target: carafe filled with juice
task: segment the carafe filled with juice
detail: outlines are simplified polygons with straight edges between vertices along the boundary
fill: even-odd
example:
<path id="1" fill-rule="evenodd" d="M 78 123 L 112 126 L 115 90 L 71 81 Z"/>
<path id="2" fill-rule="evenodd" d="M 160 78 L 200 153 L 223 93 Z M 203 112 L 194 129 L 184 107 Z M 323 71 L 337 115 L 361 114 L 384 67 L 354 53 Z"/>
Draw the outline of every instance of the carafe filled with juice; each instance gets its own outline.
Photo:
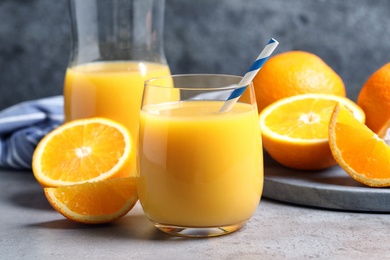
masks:
<path id="1" fill-rule="evenodd" d="M 138 130 L 140 108 L 143 89 L 145 80 L 158 76 L 170 75 L 170 71 L 164 54 L 162 36 L 163 30 L 164 0 L 69 0 L 72 26 L 72 44 L 70 60 L 66 73 L 64 87 L 64 105 L 65 121 L 69 121 L 82 118 L 97 117 L 104 117 L 116 120 L 128 128 L 135 142 Z M 135 161 L 132 161 L 121 176 L 135 175 Z"/>
<path id="2" fill-rule="evenodd" d="M 163 30 L 164 0 L 152 0 L 148 1 L 140 0 L 69 0 L 72 26 L 72 45 L 70 61 L 66 73 L 64 87 L 65 117 L 66 121 L 82 118 L 95 117 L 105 117 L 113 119 L 125 125 L 130 131 L 134 140 L 137 135 L 139 120 L 139 114 L 144 82 L 147 79 L 158 76 L 170 75 L 170 71 L 163 50 L 162 34 Z"/>

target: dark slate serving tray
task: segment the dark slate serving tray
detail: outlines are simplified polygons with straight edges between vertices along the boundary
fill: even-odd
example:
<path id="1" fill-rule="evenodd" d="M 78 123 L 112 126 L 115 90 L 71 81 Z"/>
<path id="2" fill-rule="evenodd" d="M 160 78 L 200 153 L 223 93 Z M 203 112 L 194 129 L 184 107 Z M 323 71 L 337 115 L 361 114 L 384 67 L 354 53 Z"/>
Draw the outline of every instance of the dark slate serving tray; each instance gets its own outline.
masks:
<path id="1" fill-rule="evenodd" d="M 319 171 L 298 171 L 284 167 L 276 162 L 265 153 L 264 158 L 264 171 L 265 177 L 264 184 L 263 197 L 294 204 L 329 209 L 348 211 L 373 212 L 390 212 L 390 188 L 371 188 L 360 183 L 351 178 L 343 169 L 338 166 Z"/>

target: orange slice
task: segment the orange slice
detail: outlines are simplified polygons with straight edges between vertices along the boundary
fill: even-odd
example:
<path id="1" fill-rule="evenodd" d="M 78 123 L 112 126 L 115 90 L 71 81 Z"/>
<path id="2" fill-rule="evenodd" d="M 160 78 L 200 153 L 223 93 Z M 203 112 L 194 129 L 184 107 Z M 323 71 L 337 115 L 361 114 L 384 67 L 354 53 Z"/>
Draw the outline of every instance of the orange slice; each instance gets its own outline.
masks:
<path id="1" fill-rule="evenodd" d="M 279 100 L 268 106 L 260 113 L 259 120 L 262 133 L 262 137 L 263 145 L 268 154 L 275 160 L 286 167 L 303 170 L 317 170 L 326 168 L 336 164 L 329 147 L 328 138 L 328 125 L 334 107 L 338 102 L 348 107 L 359 121 L 364 122 L 365 116 L 363 110 L 352 101 L 344 97 L 328 94 L 303 94 L 286 98 Z"/>
<path id="2" fill-rule="evenodd" d="M 136 189 L 135 177 L 128 178 L 118 178 L 101 181 L 54 188 L 44 188 L 44 192 L 51 205 L 60 213 L 67 218 L 77 222 L 88 224 L 99 224 L 112 222 L 122 217 L 132 209 L 138 200 Z"/>
<path id="3" fill-rule="evenodd" d="M 342 168 L 353 178 L 357 181 L 372 187 L 383 187 L 390 186 L 390 147 L 370 129 L 366 125 L 355 119 L 353 115 L 345 108 L 341 105 L 337 105 L 334 109 L 329 126 L 329 138 L 330 146 L 333 156 Z"/>
<path id="4" fill-rule="evenodd" d="M 34 175 L 38 182 L 44 187 L 55 187 L 82 183 L 88 181 L 97 181 L 117 177 L 129 176 L 133 174 L 130 169 L 135 157 L 135 148 L 129 131 L 122 125 L 112 120 L 103 118 L 90 118 L 72 121 L 61 126 L 51 132 L 43 138 L 37 146 L 33 156 L 33 160 L 32 167 Z"/>

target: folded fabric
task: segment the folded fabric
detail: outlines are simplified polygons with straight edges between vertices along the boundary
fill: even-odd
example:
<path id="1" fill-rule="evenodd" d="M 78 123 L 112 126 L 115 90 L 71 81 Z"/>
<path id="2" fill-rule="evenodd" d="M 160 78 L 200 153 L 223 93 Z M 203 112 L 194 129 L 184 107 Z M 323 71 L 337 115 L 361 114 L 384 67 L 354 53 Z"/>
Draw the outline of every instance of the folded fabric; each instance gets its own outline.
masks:
<path id="1" fill-rule="evenodd" d="M 0 111 L 0 167 L 6 168 L 23 169 L 31 169 L 32 156 L 36 146 L 41 139 L 49 132 L 63 123 L 64 118 L 63 113 L 63 96 L 54 96 L 52 97 L 44 98 L 20 103 Z"/>

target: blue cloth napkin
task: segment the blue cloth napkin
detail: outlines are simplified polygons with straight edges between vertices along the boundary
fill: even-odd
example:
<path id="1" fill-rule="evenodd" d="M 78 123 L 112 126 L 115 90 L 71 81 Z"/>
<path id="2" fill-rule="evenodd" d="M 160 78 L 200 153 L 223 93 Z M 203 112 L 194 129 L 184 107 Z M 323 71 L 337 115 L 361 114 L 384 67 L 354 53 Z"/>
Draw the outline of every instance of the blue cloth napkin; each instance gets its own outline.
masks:
<path id="1" fill-rule="evenodd" d="M 63 123 L 64 118 L 63 113 L 63 96 L 54 96 L 52 97 L 44 98 L 20 103 L 0 111 L 0 167 L 19 169 L 31 169 L 32 156 L 36 146 L 41 139 L 49 132 Z"/>

